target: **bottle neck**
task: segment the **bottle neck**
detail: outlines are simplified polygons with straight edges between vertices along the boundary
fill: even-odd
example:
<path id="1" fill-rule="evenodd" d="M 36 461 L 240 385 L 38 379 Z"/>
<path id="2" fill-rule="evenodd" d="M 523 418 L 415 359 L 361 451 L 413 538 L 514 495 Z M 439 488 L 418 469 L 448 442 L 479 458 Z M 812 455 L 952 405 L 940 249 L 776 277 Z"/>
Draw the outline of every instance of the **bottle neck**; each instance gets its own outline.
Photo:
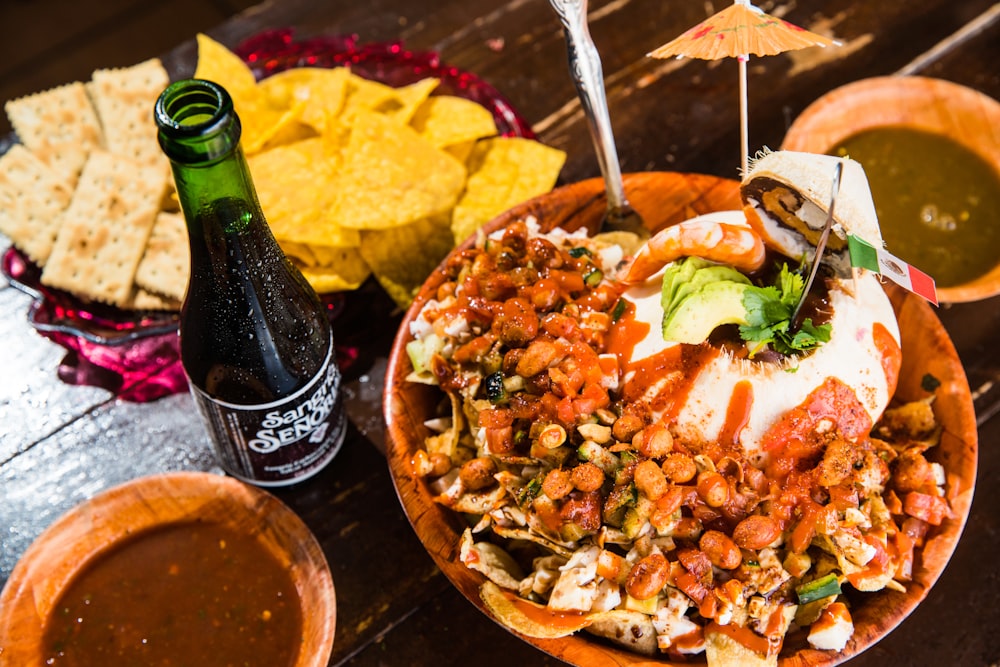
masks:
<path id="1" fill-rule="evenodd" d="M 229 232 L 243 231 L 255 222 L 264 221 L 247 163 L 240 144 L 241 126 L 230 96 L 221 86 L 205 80 L 189 79 L 173 83 L 162 93 L 156 104 L 155 114 L 161 148 L 170 160 L 180 203 L 187 220 L 217 220 Z M 214 214 L 220 202 L 226 202 L 226 210 L 240 212 L 229 220 Z"/>

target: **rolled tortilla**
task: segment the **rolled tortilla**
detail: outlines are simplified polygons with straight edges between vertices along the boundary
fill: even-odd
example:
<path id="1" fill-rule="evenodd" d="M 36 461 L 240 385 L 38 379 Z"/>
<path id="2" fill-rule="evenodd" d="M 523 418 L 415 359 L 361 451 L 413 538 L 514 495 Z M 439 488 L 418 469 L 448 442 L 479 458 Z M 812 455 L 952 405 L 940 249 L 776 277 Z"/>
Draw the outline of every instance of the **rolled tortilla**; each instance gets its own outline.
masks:
<path id="1" fill-rule="evenodd" d="M 810 263 L 828 214 L 836 164 L 843 163 L 840 186 L 834 208 L 834 222 L 822 261 L 832 267 L 840 277 L 850 276 L 850 264 L 847 247 L 847 232 L 851 233 L 878 247 L 884 245 L 867 177 L 861 164 L 848 158 L 801 152 L 775 151 L 762 156 L 753 163 L 741 186 L 741 193 L 748 221 L 768 245 L 795 259 L 805 256 Z"/>

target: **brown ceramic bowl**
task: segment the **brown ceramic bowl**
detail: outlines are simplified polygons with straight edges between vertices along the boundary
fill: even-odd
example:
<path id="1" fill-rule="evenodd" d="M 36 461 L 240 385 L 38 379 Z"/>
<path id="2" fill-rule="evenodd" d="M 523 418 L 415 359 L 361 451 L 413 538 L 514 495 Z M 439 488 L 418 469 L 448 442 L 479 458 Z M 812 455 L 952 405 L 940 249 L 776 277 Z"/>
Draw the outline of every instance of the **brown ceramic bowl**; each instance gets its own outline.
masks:
<path id="1" fill-rule="evenodd" d="M 303 641 L 295 667 L 326 667 L 331 652 L 335 633 L 336 608 L 334 585 L 324 554 L 314 536 L 297 515 L 270 494 L 231 478 L 208 473 L 179 472 L 141 478 L 97 494 L 60 517 L 33 542 L 15 567 L 0 597 L 0 651 L 5 665 L 42 665 L 44 626 L 54 605 L 75 576 L 97 557 L 143 530 L 195 520 L 220 524 L 225 527 L 256 536 L 260 544 L 281 563 L 288 564 L 302 605 Z"/>
<path id="2" fill-rule="evenodd" d="M 845 139 L 862 131 L 885 126 L 902 126 L 943 135 L 957 142 L 979 156 L 1000 175 L 1000 103 L 990 97 L 972 89 L 944 80 L 915 76 L 888 76 L 860 80 L 840 87 L 818 98 L 796 118 L 783 140 L 781 149 L 825 154 Z M 939 301 L 952 303 L 974 301 L 1000 294 L 1000 262 L 989 272 L 965 284 L 938 288 Z"/>
<path id="3" fill-rule="evenodd" d="M 853 615 L 857 631 L 842 653 L 811 651 L 803 641 L 787 641 L 780 664 L 790 666 L 835 665 L 867 649 L 901 622 L 923 599 L 944 568 L 955 547 L 969 511 L 975 479 L 977 452 L 977 431 L 969 387 L 953 345 L 931 308 L 922 299 L 895 289 L 891 293 L 902 331 L 903 365 L 897 395 L 908 400 L 922 396 L 921 379 L 929 372 L 942 381 L 934 407 L 945 433 L 935 455 L 947 470 L 950 498 L 956 515 L 946 521 L 928 542 L 914 570 L 914 579 L 905 594 L 887 591 L 859 596 L 854 602 Z M 390 470 L 403 508 L 424 546 L 447 577 L 476 606 L 489 615 L 477 592 L 485 577 L 461 564 L 458 557 L 458 541 L 465 524 L 460 517 L 433 501 L 424 481 L 411 473 L 410 460 L 429 432 L 422 422 L 432 416 L 443 394 L 433 387 L 405 381 L 412 368 L 404 347 L 410 339 L 409 323 L 445 277 L 437 271 L 427 281 L 404 318 L 392 349 L 386 376 L 384 411 L 387 424 L 387 453 Z M 627 175 L 625 183 L 629 199 L 652 230 L 704 213 L 739 208 L 738 183 L 709 176 L 672 173 L 645 173 Z M 529 214 L 536 216 L 545 230 L 559 225 L 571 229 L 583 226 L 593 229 L 605 214 L 604 182 L 595 179 L 564 187 L 519 206 L 490 222 L 486 231 L 498 229 Z M 671 664 L 666 657 L 656 660 L 625 651 L 583 633 L 560 639 L 522 638 L 542 650 L 570 664 L 590 667 L 636 665 L 650 666 Z"/>

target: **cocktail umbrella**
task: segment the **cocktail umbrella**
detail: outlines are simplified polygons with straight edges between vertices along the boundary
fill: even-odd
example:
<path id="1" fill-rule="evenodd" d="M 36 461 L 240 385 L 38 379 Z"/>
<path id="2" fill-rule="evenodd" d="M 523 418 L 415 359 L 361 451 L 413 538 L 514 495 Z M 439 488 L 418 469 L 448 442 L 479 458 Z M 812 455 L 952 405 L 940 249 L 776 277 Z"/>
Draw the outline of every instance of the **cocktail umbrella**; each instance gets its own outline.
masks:
<path id="1" fill-rule="evenodd" d="M 717 13 L 688 30 L 678 37 L 648 54 L 654 58 L 689 57 L 710 60 L 732 57 L 738 58 L 739 67 L 742 170 L 745 175 L 748 165 L 747 72 L 746 64 L 750 55 L 765 56 L 808 47 L 839 45 L 837 41 L 809 31 L 767 14 L 746 0 L 735 0 L 734 4 Z"/>

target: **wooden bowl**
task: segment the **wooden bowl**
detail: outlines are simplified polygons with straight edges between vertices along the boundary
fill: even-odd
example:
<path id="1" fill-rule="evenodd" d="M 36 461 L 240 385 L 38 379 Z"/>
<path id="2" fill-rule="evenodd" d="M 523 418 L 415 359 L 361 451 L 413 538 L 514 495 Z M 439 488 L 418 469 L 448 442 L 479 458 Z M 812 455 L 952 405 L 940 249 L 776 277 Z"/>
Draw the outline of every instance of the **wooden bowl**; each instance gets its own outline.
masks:
<path id="1" fill-rule="evenodd" d="M 955 512 L 930 538 L 915 568 L 914 579 L 905 594 L 887 591 L 859 596 L 853 609 L 856 632 L 842 653 L 812 651 L 802 643 L 787 642 L 780 664 L 791 666 L 834 665 L 868 648 L 903 620 L 925 596 L 942 571 L 956 546 L 970 508 L 976 472 L 977 434 L 972 401 L 965 374 L 950 339 L 930 307 L 923 300 L 899 289 L 890 292 L 902 331 L 903 365 L 897 396 L 908 399 L 923 396 L 921 380 L 928 372 L 943 382 L 933 407 L 945 431 L 936 455 L 947 471 L 950 499 Z M 428 279 L 404 318 L 390 354 L 383 405 L 387 426 L 387 457 L 397 493 L 414 530 L 441 570 L 473 604 L 488 614 L 478 592 L 485 578 L 458 561 L 458 539 L 465 525 L 459 516 L 433 501 L 425 482 L 412 474 L 410 460 L 429 433 L 423 422 L 433 415 L 443 394 L 435 388 L 405 381 L 412 368 L 404 347 L 410 339 L 409 324 L 445 277 L 439 270 Z M 737 182 L 708 176 L 672 173 L 627 174 L 625 184 L 629 199 L 652 230 L 704 213 L 740 208 Z M 487 225 L 488 232 L 533 214 L 545 230 L 560 225 L 570 230 L 582 226 L 593 229 L 601 220 L 606 207 L 603 182 L 596 178 L 564 187 L 512 209 Z M 583 633 L 560 639 L 521 638 L 542 650 L 570 664 L 590 667 L 631 665 L 648 666 L 671 664 L 666 657 L 656 660 L 623 650 Z M 472 244 L 468 240 L 459 250 Z"/>
<path id="2" fill-rule="evenodd" d="M 331 652 L 335 633 L 336 610 L 334 584 L 324 555 L 314 536 L 296 514 L 270 494 L 231 478 L 207 473 L 179 472 L 140 478 L 100 493 L 66 513 L 50 526 L 32 544 L 17 563 L 0 597 L 0 651 L 5 665 L 42 665 L 44 647 L 42 643 L 45 623 L 64 590 L 84 567 L 114 546 L 144 530 L 196 520 L 213 523 L 256 537 L 261 545 L 281 563 L 288 565 L 301 602 L 304 640 L 295 667 L 326 667 Z"/>
<path id="3" fill-rule="evenodd" d="M 914 76 L 888 76 L 860 80 L 840 87 L 818 98 L 797 117 L 786 134 L 781 149 L 825 154 L 845 139 L 862 131 L 885 126 L 902 126 L 934 133 L 950 138 L 979 156 L 1000 175 L 1000 103 L 988 96 L 967 87 L 940 79 Z M 980 300 L 1000 293 L 1000 262 L 992 270 L 970 282 L 955 286 L 938 288 L 938 299 L 943 302 L 964 302 Z"/>

